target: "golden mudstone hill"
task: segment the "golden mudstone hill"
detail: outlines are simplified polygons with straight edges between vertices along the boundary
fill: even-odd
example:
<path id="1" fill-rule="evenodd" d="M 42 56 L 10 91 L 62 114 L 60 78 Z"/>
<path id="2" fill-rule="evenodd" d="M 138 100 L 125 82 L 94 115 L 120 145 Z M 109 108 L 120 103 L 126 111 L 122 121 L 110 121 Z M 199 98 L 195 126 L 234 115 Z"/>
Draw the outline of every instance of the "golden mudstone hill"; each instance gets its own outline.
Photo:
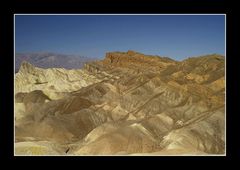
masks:
<path id="1" fill-rule="evenodd" d="M 180 62 L 164 57 L 146 55 L 133 51 L 107 53 L 103 60 L 87 63 L 83 69 L 67 70 L 59 68 L 43 69 L 35 67 L 29 63 L 23 62 L 19 71 L 15 76 L 15 155 L 22 155 L 192 155 L 225 154 L 225 57 L 218 55 L 211 55 L 189 58 Z"/>

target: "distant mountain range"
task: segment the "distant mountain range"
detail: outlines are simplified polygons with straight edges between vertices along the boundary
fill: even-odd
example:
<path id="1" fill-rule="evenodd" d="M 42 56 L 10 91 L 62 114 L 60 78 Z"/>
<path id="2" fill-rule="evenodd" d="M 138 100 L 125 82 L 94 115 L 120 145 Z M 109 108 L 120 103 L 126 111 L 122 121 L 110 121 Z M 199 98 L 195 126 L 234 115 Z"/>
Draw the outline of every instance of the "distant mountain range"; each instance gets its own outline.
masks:
<path id="1" fill-rule="evenodd" d="M 29 63 L 33 64 L 38 67 L 45 68 L 57 68 L 74 69 L 78 69 L 83 67 L 84 63 L 96 60 L 96 58 L 86 57 L 84 56 L 60 54 L 45 52 L 43 53 L 16 53 L 15 58 L 15 72 L 19 72 L 18 71 L 22 62 L 25 61 L 29 62 Z"/>

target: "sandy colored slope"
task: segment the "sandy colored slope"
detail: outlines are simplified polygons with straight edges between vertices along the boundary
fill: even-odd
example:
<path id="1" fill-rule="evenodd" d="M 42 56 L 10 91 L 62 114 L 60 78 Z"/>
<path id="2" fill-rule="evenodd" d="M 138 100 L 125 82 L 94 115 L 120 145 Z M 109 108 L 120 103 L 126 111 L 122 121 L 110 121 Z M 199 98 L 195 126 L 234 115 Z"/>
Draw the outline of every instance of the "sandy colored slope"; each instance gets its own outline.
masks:
<path id="1" fill-rule="evenodd" d="M 108 53 L 104 60 L 87 64 L 83 70 L 45 69 L 36 68 L 28 63 L 24 63 L 16 75 L 15 88 L 15 109 L 17 154 L 29 154 L 32 146 L 36 144 L 39 149 L 30 154 L 91 155 L 139 155 L 143 154 L 156 155 L 217 154 L 225 154 L 225 92 L 224 57 L 216 55 L 212 55 L 192 58 L 179 62 L 174 61 L 168 58 L 163 58 L 156 56 L 148 56 L 133 51 Z M 42 147 L 41 141 L 50 142 L 47 146 Z"/>

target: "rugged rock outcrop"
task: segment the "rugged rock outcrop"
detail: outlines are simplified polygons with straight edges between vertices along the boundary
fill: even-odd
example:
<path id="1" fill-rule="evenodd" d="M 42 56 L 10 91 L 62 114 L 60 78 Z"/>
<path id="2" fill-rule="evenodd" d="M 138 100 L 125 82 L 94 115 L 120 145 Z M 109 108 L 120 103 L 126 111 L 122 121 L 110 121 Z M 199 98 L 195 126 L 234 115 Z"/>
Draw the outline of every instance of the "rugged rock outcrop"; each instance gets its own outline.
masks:
<path id="1" fill-rule="evenodd" d="M 167 58 L 156 56 L 151 56 L 132 51 L 127 52 L 119 52 L 107 53 L 104 60 L 86 63 L 83 70 L 47 69 L 42 69 L 35 67 L 28 63 L 22 63 L 20 70 L 16 75 L 15 84 L 15 112 L 16 122 L 15 126 L 16 154 L 36 154 L 30 150 L 35 145 L 40 148 L 37 154 L 86 155 L 140 155 L 150 154 L 155 155 L 194 154 L 225 154 L 225 60 L 223 56 L 213 55 L 190 58 L 180 62 Z M 45 149 L 42 151 L 43 144 Z"/>
<path id="2" fill-rule="evenodd" d="M 53 99 L 57 99 L 62 97 L 63 96 L 67 93 L 73 91 L 75 91 L 81 88 L 97 82 L 99 82 L 99 81 L 94 75 L 90 75 L 83 70 L 79 69 L 67 70 L 62 68 L 58 68 L 44 69 L 35 67 L 29 63 L 24 61 L 21 65 L 19 72 L 15 74 L 15 94 L 19 93 L 20 92 L 30 92 L 36 90 L 42 90 L 44 94 L 46 94 L 49 98 Z"/>

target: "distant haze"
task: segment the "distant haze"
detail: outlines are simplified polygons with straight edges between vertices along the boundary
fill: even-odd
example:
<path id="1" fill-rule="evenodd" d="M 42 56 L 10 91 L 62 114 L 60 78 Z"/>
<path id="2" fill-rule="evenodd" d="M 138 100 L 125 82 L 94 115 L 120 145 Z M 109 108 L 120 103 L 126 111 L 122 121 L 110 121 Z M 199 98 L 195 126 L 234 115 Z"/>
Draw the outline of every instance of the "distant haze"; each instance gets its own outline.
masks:
<path id="1" fill-rule="evenodd" d="M 46 52 L 42 53 L 16 53 L 15 58 L 15 72 L 19 72 L 18 71 L 22 62 L 25 61 L 26 61 L 38 67 L 45 68 L 59 68 L 74 69 L 78 69 L 82 68 L 85 63 L 91 61 L 96 60 L 96 59 L 83 56 L 69 55 L 63 54 L 59 54 L 53 53 Z"/>
<path id="2" fill-rule="evenodd" d="M 217 53 L 218 54 L 225 55 L 225 15 L 136 15 L 90 15 L 85 15 L 65 16 L 61 15 L 55 16 L 43 15 L 45 16 L 37 15 L 15 15 L 15 42 L 16 52 L 29 52 L 50 51 L 58 53 L 73 54 L 91 57 L 103 58 L 106 52 L 113 51 L 123 51 L 132 50 L 139 51 L 146 54 L 156 55 L 170 57 L 176 60 L 181 60 L 188 57 Z"/>

